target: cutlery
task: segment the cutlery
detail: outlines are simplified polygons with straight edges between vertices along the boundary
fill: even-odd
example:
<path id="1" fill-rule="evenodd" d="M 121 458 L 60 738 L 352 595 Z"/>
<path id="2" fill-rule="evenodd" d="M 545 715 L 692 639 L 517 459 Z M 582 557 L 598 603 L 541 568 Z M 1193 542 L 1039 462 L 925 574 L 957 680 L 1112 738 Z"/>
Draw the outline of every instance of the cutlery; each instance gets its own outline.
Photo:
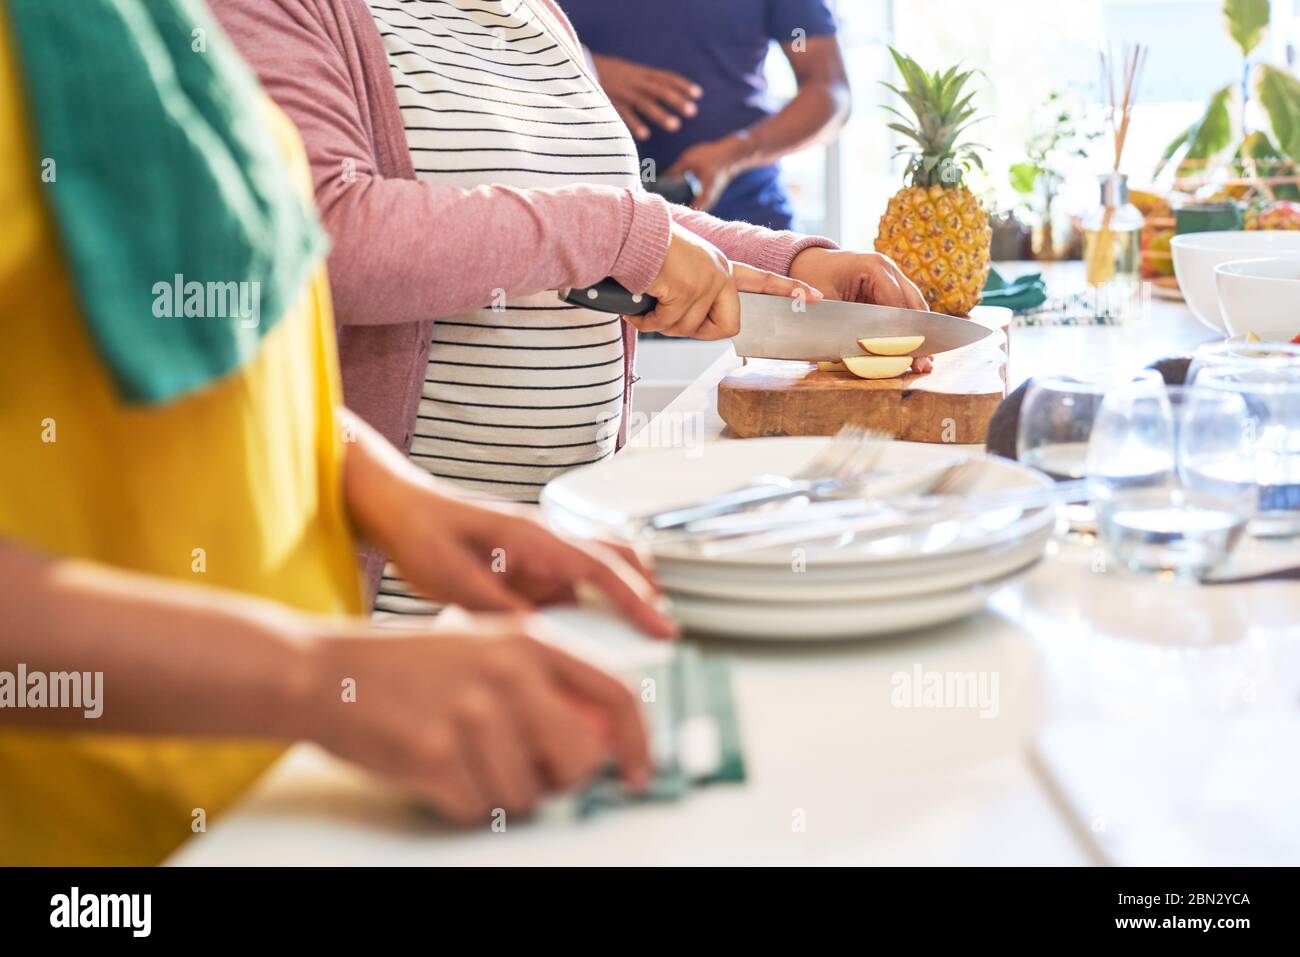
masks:
<path id="1" fill-rule="evenodd" d="M 768 503 L 805 495 L 815 498 L 833 497 L 837 491 L 851 486 L 872 470 L 883 453 L 888 434 L 853 426 L 844 426 L 810 462 L 792 476 L 757 476 L 749 486 L 720 495 L 701 503 L 644 516 L 633 523 L 638 528 L 660 531 L 684 526 L 690 523 Z"/>
<path id="2" fill-rule="evenodd" d="M 925 341 L 912 355 L 935 355 L 967 346 L 990 335 L 992 330 L 976 322 L 932 312 L 832 300 L 809 302 L 793 298 L 741 292 L 741 329 L 732 341 L 737 354 L 745 357 L 813 361 L 834 361 L 858 352 L 857 339 L 923 335 Z M 560 290 L 567 302 L 599 311 L 626 316 L 642 315 L 656 308 L 658 300 L 648 295 L 634 295 L 610 278 L 588 288 Z"/>
<path id="3" fill-rule="evenodd" d="M 1247 584 L 1271 581 L 1300 581 L 1300 566 L 1295 566 L 1250 574 L 1236 577 L 1224 578 L 1209 577 L 1201 579 L 1200 583 L 1207 585 L 1226 585 Z"/>
<path id="4" fill-rule="evenodd" d="M 839 515 L 822 521 L 808 522 L 792 519 L 786 526 L 750 534 L 706 537 L 692 542 L 703 557 L 718 557 L 749 552 L 782 545 L 801 545 L 853 534 L 862 542 L 915 531 L 966 516 L 1012 507 L 1022 514 L 1031 509 L 1069 502 L 1087 490 L 1087 480 L 1062 482 L 1050 487 L 1021 488 L 970 495 L 952 494 L 968 474 L 965 468 L 957 468 L 929 495 L 892 498 L 870 503 L 858 514 Z"/>
<path id="5" fill-rule="evenodd" d="M 887 503 L 889 498 L 905 495 L 915 496 L 936 494 L 954 470 L 963 469 L 973 460 L 968 456 L 961 456 L 950 460 L 921 468 L 874 473 L 844 487 L 843 494 L 781 509 L 758 511 L 745 510 L 689 522 L 675 529 L 663 530 L 661 534 L 678 534 L 693 536 L 712 534 L 733 535 L 781 527 L 791 523 L 859 516 L 871 511 L 890 507 Z"/>

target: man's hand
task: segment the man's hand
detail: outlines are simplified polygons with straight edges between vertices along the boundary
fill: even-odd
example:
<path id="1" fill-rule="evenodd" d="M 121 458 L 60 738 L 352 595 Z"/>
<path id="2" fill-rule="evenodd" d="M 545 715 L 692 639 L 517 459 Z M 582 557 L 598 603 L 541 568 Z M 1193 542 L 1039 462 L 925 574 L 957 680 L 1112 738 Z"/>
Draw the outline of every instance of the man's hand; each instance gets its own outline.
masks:
<path id="1" fill-rule="evenodd" d="M 470 501 L 422 472 L 365 424 L 344 410 L 339 413 L 352 440 L 347 443 L 344 467 L 344 494 L 351 517 L 366 539 L 385 551 L 414 589 L 432 600 L 456 604 L 473 610 L 523 612 L 539 606 L 575 602 L 579 588 L 587 585 L 602 594 L 619 612 L 651 636 L 673 637 L 677 628 L 660 607 L 662 600 L 646 562 L 629 546 L 566 540 L 542 526 L 536 509 L 525 506 Z"/>
<path id="2" fill-rule="evenodd" d="M 790 275 L 819 289 L 828 299 L 866 303 L 928 311 L 928 306 L 922 294 L 891 259 L 876 252 L 862 253 L 813 247 L 805 250 L 796 256 L 791 266 Z M 923 373 L 931 372 L 934 365 L 930 356 L 914 358 L 913 371 Z"/>
<path id="3" fill-rule="evenodd" d="M 740 329 L 739 291 L 804 298 L 808 301 L 819 301 L 823 296 L 810 284 L 730 261 L 714 245 L 674 222 L 668 253 L 660 272 L 647 291 L 659 304 L 653 311 L 643 316 L 627 318 L 641 332 L 659 332 L 669 336 L 711 340 L 730 338 Z"/>
<path id="4" fill-rule="evenodd" d="M 693 208 L 707 211 L 716 205 L 734 178 L 745 169 L 750 155 L 750 142 L 748 134 L 742 131 L 715 141 L 700 143 L 685 150 L 671 167 L 662 175 L 666 178 L 681 175 L 688 171 L 695 174 L 701 185 L 700 193 L 692 203 Z"/>
<path id="5" fill-rule="evenodd" d="M 652 122 L 666 131 L 675 132 L 681 128 L 681 118 L 694 117 L 697 113 L 696 101 L 703 95 L 702 89 L 690 80 L 670 71 L 657 69 L 616 57 L 592 54 L 601 86 L 636 140 L 647 140 L 651 132 L 646 122 Z"/>
<path id="6" fill-rule="evenodd" d="M 331 627 L 304 640 L 302 690 L 294 708 L 292 736 L 305 738 L 406 788 L 433 805 L 442 816 L 459 825 L 486 823 L 495 809 L 526 815 L 547 793 L 571 790 L 589 779 L 611 760 L 619 767 L 629 788 L 643 789 L 652 772 L 648 746 L 635 697 L 621 681 L 554 648 L 543 640 L 548 626 L 531 616 L 472 616 L 453 612 L 431 632 L 413 633 L 357 626 Z M 356 696 L 345 701 L 339 691 L 347 679 Z"/>

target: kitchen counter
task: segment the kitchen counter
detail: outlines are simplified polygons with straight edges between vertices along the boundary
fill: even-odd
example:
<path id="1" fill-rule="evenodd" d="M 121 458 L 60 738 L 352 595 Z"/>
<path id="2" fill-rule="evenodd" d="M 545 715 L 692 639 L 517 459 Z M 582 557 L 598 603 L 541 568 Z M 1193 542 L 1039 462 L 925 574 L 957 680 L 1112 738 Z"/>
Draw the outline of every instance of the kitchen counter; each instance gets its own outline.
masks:
<path id="1" fill-rule="evenodd" d="M 1082 810 L 1089 824 L 1066 812 L 1064 796 L 1042 771 L 1034 747 L 1046 727 L 1104 727 L 1128 740 L 1171 729 L 1206 728 L 1230 741 L 1239 720 L 1295 713 L 1300 696 L 1300 591 L 1293 583 L 1206 587 L 1120 577 L 1098 570 L 1096 549 L 1085 543 L 1061 543 L 1027 578 L 997 594 L 986 611 L 959 623 L 895 638 L 828 645 L 757 645 L 708 639 L 705 649 L 730 656 L 750 780 L 700 791 L 679 804 L 622 810 L 576 823 L 566 802 L 558 800 L 532 821 L 509 824 L 504 832 L 453 833 L 411 807 L 402 795 L 309 746 L 296 746 L 243 801 L 172 857 L 177 865 L 335 864 L 390 865 L 693 864 L 1090 864 L 1114 858 L 1114 836 L 1143 826 L 1142 814 L 1161 797 L 1148 794 Z M 1115 359 L 1141 362 L 1189 350 L 1212 335 L 1179 304 L 1153 302 L 1146 321 L 1128 328 L 1041 328 L 1013 330 L 1009 382 Z M 738 360 L 731 355 L 718 360 L 635 438 L 625 455 L 647 447 L 726 439 L 711 402 L 715 385 Z M 937 673 L 997 677 L 995 707 L 904 707 L 892 692 L 903 682 Z M 1125 863 L 1182 860 L 1234 863 L 1220 852 L 1176 842 L 1150 847 L 1129 841 L 1120 857 Z M 1069 281 L 1078 266 L 1052 268 L 1048 283 Z M 1123 795 L 1130 777 L 1115 769 L 1115 794 Z M 1213 806 L 1216 795 L 1183 795 Z"/>

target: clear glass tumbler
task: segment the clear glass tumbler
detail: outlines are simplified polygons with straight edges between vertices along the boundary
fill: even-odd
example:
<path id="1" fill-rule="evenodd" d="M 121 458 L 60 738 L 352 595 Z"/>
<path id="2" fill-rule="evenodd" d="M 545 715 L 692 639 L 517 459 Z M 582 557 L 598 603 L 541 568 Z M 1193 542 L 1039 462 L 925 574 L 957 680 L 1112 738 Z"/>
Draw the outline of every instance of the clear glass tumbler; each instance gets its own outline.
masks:
<path id="1" fill-rule="evenodd" d="M 1195 387 L 1168 387 L 1144 383 L 1109 394 L 1096 420 L 1089 447 L 1088 468 L 1091 501 L 1095 509 L 1100 539 L 1111 559 L 1130 571 L 1196 579 L 1221 566 L 1236 546 L 1257 505 L 1258 493 L 1249 437 L 1243 423 L 1249 418 L 1244 398 L 1226 391 Z"/>

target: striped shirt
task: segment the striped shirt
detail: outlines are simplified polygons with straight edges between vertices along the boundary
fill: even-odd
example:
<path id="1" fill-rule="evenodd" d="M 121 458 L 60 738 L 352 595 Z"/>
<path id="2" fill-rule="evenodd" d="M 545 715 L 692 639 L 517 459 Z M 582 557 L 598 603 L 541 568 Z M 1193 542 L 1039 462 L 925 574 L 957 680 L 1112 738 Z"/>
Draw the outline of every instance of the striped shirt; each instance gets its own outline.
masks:
<path id="1" fill-rule="evenodd" d="M 385 45 L 415 169 L 421 179 L 466 189 L 488 183 L 524 187 L 593 183 L 632 189 L 639 186 L 637 150 L 620 118 L 583 63 L 576 60 L 527 0 L 367 0 Z M 410 457 L 430 473 L 487 496 L 534 503 L 548 480 L 571 468 L 612 456 L 620 422 L 624 389 L 624 358 L 620 318 L 564 304 L 553 291 L 507 301 L 502 290 L 483 290 L 487 308 L 436 321 Z M 390 612 L 427 613 L 430 605 L 410 596 L 390 566 L 382 583 L 376 608 Z"/>

